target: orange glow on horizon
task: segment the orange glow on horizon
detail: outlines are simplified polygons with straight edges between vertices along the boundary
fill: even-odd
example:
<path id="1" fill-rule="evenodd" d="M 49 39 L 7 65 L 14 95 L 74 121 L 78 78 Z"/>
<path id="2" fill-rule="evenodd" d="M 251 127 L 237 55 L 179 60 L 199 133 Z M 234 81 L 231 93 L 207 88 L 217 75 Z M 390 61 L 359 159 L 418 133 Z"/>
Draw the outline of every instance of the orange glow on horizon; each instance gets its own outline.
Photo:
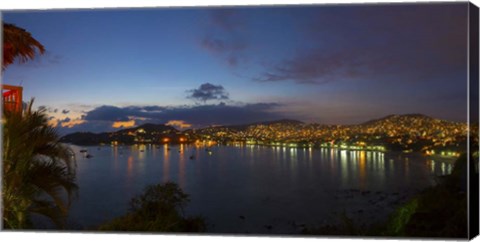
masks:
<path id="1" fill-rule="evenodd" d="M 74 119 L 72 120 L 71 120 L 67 122 L 61 122 L 61 127 L 66 127 L 71 128 L 77 125 L 78 125 L 82 124 L 86 122 L 85 120 L 78 119 Z"/>
<path id="2" fill-rule="evenodd" d="M 128 121 L 115 121 L 112 125 L 113 128 L 127 128 L 135 126 L 135 120 L 130 120 Z"/>
<path id="3" fill-rule="evenodd" d="M 143 121 L 147 120 L 147 118 L 141 117 L 132 116 L 128 116 L 128 119 L 133 120 L 139 120 Z"/>
<path id="4" fill-rule="evenodd" d="M 53 127 L 57 127 L 59 123 L 60 122 L 56 119 L 52 119 L 48 121 L 48 125 Z"/>
<path id="5" fill-rule="evenodd" d="M 175 126 L 181 129 L 183 129 L 190 128 L 192 125 L 188 123 L 187 123 L 183 120 L 171 120 L 167 122 L 166 125 Z"/>

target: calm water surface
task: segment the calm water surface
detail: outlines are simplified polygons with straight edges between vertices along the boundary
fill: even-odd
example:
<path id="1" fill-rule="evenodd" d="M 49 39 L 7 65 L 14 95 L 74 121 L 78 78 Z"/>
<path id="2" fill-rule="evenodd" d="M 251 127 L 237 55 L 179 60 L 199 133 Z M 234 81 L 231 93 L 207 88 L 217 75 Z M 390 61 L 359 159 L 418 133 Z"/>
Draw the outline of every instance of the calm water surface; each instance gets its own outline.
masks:
<path id="1" fill-rule="evenodd" d="M 211 155 L 202 147 L 186 145 L 172 146 L 137 145 L 111 147 L 107 146 L 91 147 L 72 146 L 77 156 L 77 181 L 79 185 L 79 196 L 72 205 L 69 217 L 70 227 L 80 229 L 91 229 L 100 224 L 127 212 L 129 199 L 141 192 L 146 185 L 174 181 L 190 196 L 191 201 L 186 209 L 187 215 L 203 215 L 209 224 L 209 232 L 232 233 L 294 233 L 300 231 L 300 224 L 313 225 L 329 224 L 338 222 L 340 214 L 344 213 L 359 223 L 371 223 L 383 221 L 396 205 L 407 200 L 423 188 L 435 184 L 435 176 L 451 173 L 452 163 L 444 161 L 437 161 L 418 155 L 406 155 L 360 151 L 345 151 L 326 149 L 310 149 L 252 146 L 215 146 L 210 148 Z M 86 148 L 93 158 L 87 159 L 79 151 Z"/>

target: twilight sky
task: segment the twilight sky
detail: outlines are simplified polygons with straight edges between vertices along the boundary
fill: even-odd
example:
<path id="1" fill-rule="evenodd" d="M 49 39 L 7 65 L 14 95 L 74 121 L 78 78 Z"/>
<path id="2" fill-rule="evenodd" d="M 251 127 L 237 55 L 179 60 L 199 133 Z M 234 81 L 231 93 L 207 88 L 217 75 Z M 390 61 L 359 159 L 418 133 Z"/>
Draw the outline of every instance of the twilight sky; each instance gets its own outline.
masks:
<path id="1" fill-rule="evenodd" d="M 199 127 L 209 125 L 246 123 L 286 118 L 326 124 L 353 124 L 392 114 L 421 113 L 434 117 L 456 121 L 466 121 L 467 59 L 467 2 L 451 4 L 411 4 L 274 7 L 128 9 L 61 11 L 10 11 L 2 13 L 3 21 L 14 24 L 27 30 L 46 47 L 47 52 L 30 63 L 9 65 L 3 74 L 2 82 L 14 85 L 23 84 L 25 101 L 34 96 L 36 107 L 45 106 L 49 111 L 52 125 L 57 125 L 62 133 L 77 131 L 105 131 L 150 122 L 171 124 L 178 128 Z"/>

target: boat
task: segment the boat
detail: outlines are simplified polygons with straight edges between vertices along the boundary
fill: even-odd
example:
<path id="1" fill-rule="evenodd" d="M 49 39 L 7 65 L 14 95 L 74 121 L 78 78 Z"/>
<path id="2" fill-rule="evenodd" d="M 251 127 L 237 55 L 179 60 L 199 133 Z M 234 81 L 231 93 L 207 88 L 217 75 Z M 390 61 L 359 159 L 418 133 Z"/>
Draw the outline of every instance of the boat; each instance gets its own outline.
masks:
<path id="1" fill-rule="evenodd" d="M 81 151 L 80 149 L 80 153 L 86 153 L 88 151 L 86 149 L 82 149 Z"/>
<path id="2" fill-rule="evenodd" d="M 84 157 L 88 158 L 92 158 L 94 156 L 90 154 L 88 154 Z"/>

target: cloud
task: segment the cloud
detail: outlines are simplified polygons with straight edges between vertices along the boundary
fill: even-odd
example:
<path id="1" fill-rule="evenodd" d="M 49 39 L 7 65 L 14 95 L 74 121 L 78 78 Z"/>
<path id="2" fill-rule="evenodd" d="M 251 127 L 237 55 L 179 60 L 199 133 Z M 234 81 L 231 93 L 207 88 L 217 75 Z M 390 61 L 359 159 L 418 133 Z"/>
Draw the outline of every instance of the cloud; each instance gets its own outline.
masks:
<path id="1" fill-rule="evenodd" d="M 64 135 L 76 132 L 92 132 L 96 133 L 114 131 L 114 129 L 111 124 L 114 122 L 106 121 L 85 121 L 83 122 L 78 124 L 74 126 L 68 127 L 57 127 L 60 134 Z"/>
<path id="2" fill-rule="evenodd" d="M 242 26 L 242 23 L 235 17 L 239 15 L 238 14 L 236 10 L 231 8 L 221 8 L 223 9 L 218 9 L 212 10 L 211 15 L 211 21 L 213 25 L 223 30 L 228 31 L 234 31 L 241 26 Z"/>
<path id="3" fill-rule="evenodd" d="M 156 112 L 158 107 L 146 106 L 140 106 L 142 107 L 136 106 L 124 107 L 124 108 L 113 106 L 104 105 L 93 109 L 93 110 L 86 112 L 84 119 L 88 121 L 130 121 L 129 115 L 130 116 L 142 117 L 145 113 Z"/>
<path id="4" fill-rule="evenodd" d="M 168 124 L 180 128 L 199 128 L 214 125 L 230 125 L 250 123 L 275 120 L 289 117 L 287 113 L 278 111 L 283 105 L 276 103 L 255 103 L 239 105 L 228 105 L 224 103 L 214 105 L 178 106 L 175 107 L 149 106 L 150 111 L 146 111 L 146 106 L 130 106 L 126 107 L 106 106 L 101 106 L 87 112 L 81 121 L 75 120 L 71 120 L 61 125 L 61 133 L 64 134 L 80 131 L 85 132 L 102 132 L 113 131 L 115 128 L 126 127 L 130 125 L 140 125 L 146 123 Z M 161 112 L 156 110 L 162 110 Z"/>
<path id="5" fill-rule="evenodd" d="M 317 8 L 317 12 L 306 27 L 304 44 L 288 57 L 275 61 L 256 77 L 254 81 L 268 82 L 291 81 L 302 84 L 309 83 L 322 84 L 345 79 L 388 81 L 403 81 L 412 82 L 438 79 L 450 73 L 465 72 L 467 56 L 467 30 L 465 26 L 467 18 L 466 4 L 424 5 L 391 6 L 379 5 L 367 6 L 341 6 L 326 8 Z"/>
<path id="6" fill-rule="evenodd" d="M 152 106 L 144 106 L 138 109 L 139 111 L 144 112 L 161 112 L 166 109 L 164 108 L 166 107 L 163 107 L 151 105 Z M 132 107 L 133 109 L 137 109 L 136 107 Z"/>
<path id="7" fill-rule="evenodd" d="M 78 125 L 85 123 L 87 121 L 80 119 L 73 119 L 67 118 L 67 119 L 61 122 L 60 121 L 60 126 L 63 127 L 72 128 Z"/>
<path id="8" fill-rule="evenodd" d="M 142 117 L 140 117 L 132 116 L 128 116 L 128 119 L 133 120 L 137 120 L 144 121 L 149 119 Z"/>
<path id="9" fill-rule="evenodd" d="M 197 101 L 205 102 L 211 100 L 227 100 L 229 99 L 229 95 L 228 93 L 222 85 L 216 85 L 209 83 L 203 83 L 205 84 L 201 84 L 199 88 L 195 89 L 189 90 L 186 92 L 191 93 L 186 97 L 188 98 Z"/>
<path id="10" fill-rule="evenodd" d="M 208 30 L 200 41 L 200 46 L 224 61 L 229 67 L 236 67 L 242 62 L 246 62 L 246 57 L 244 51 L 248 48 L 248 43 L 244 37 L 246 36 L 243 32 L 244 22 L 245 22 L 237 10 L 231 9 L 215 9 L 210 12 L 210 20 Z"/>
<path id="11" fill-rule="evenodd" d="M 57 127 L 59 123 L 58 119 L 52 118 L 50 117 L 48 120 L 48 125 L 52 127 Z"/>
<path id="12" fill-rule="evenodd" d="M 179 129 L 186 129 L 192 127 L 192 124 L 187 123 L 183 120 L 171 120 L 166 123 L 166 125 L 168 125 L 173 126 Z"/>
<path id="13" fill-rule="evenodd" d="M 272 82 L 289 80 L 293 80 L 298 83 L 326 83 L 331 81 L 340 76 L 354 76 L 359 75 L 361 71 L 356 59 L 354 54 L 347 54 L 351 58 L 347 58 L 341 53 L 335 53 L 331 55 L 328 55 L 320 51 L 316 51 L 305 55 L 295 57 L 290 60 L 286 60 L 273 66 L 269 71 L 264 73 L 259 77 L 254 79 L 255 81 L 266 82 Z"/>
<path id="14" fill-rule="evenodd" d="M 208 37 L 207 37 L 202 40 L 201 45 L 206 49 L 210 51 L 218 54 L 222 54 L 230 52 L 234 52 L 244 50 L 247 46 L 244 42 L 240 41 L 231 41 L 212 36 Z M 236 56 L 227 56 L 227 58 L 231 58 Z"/>
<path id="15" fill-rule="evenodd" d="M 127 128 L 134 127 L 135 125 L 135 120 L 131 120 L 127 121 L 115 121 L 112 125 L 113 128 Z"/>
<path id="16" fill-rule="evenodd" d="M 50 106 L 42 105 L 38 106 L 39 111 L 40 110 L 44 110 L 48 113 L 56 113 L 58 112 L 58 108 L 54 108 Z"/>

